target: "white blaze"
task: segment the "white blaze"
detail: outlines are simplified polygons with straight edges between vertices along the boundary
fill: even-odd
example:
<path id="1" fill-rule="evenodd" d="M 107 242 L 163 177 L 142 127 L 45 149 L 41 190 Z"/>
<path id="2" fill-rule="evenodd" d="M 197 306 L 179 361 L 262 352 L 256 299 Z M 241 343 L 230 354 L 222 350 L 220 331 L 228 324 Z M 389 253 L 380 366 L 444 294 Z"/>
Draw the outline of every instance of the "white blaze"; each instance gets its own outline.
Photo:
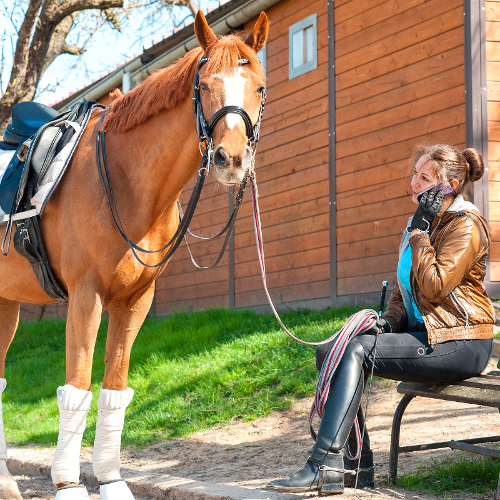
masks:
<path id="1" fill-rule="evenodd" d="M 225 92 L 225 99 L 224 106 L 237 106 L 243 108 L 244 100 L 244 93 L 246 78 L 242 76 L 243 71 L 243 67 L 238 67 L 237 70 L 231 73 L 221 73 L 215 74 L 212 76 L 223 81 Z M 241 118 L 237 113 L 228 113 L 225 117 L 228 128 L 233 129 Z"/>

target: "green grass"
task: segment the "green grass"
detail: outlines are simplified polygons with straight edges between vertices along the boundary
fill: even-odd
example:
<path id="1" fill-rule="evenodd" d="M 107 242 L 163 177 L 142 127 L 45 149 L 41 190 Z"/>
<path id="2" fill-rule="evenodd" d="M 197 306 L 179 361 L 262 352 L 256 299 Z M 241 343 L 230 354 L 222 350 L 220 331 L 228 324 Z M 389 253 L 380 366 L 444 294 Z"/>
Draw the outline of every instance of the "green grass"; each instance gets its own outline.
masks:
<path id="1" fill-rule="evenodd" d="M 487 457 L 469 454 L 457 454 L 451 456 L 433 459 L 424 465 L 418 466 L 416 473 L 407 474 L 399 477 L 397 483 L 399 487 L 438 494 L 448 499 L 453 491 L 468 491 L 475 494 L 490 494 L 496 489 L 500 470 L 500 461 Z"/>
<path id="2" fill-rule="evenodd" d="M 269 414 L 273 409 L 288 409 L 294 400 L 313 395 L 317 378 L 313 347 L 301 345 L 291 340 L 281 331 L 274 317 L 257 315 L 249 311 L 231 311 L 223 309 L 211 309 L 190 314 L 179 313 L 162 320 L 147 319 L 141 329 L 132 351 L 129 379 L 129 386 L 134 389 L 135 395 L 128 409 L 122 443 L 126 445 L 145 445 L 164 438 L 175 438 L 235 419 L 249 420 Z M 65 321 L 43 320 L 38 322 L 20 324 L 15 340 L 8 353 L 6 369 L 7 388 L 3 395 L 6 436 L 8 442 L 20 444 L 55 445 L 58 431 L 58 411 L 56 401 L 56 388 L 65 382 Z M 341 308 L 319 312 L 301 311 L 283 314 L 284 321 L 298 336 L 311 341 L 320 341 L 338 330 L 355 309 Z M 87 419 L 87 429 L 84 435 L 84 445 L 93 444 L 96 415 L 96 403 L 104 372 L 105 333 L 107 325 L 103 320 L 98 336 L 95 352 L 92 377 L 93 404 Z"/>

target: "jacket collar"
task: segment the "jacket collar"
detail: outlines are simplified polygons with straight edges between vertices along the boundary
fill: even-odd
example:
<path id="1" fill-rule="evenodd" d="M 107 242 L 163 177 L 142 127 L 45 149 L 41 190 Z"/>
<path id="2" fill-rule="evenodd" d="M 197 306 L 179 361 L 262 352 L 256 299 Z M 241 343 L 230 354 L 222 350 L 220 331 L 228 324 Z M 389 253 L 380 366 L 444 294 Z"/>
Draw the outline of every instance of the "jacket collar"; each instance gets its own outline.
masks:
<path id="1" fill-rule="evenodd" d="M 448 212 L 454 212 L 468 210 L 476 211 L 476 212 L 480 213 L 479 209 L 472 203 L 468 201 L 464 200 L 463 196 L 459 193 L 455 198 L 455 199 L 448 209 L 447 209 L 445 213 Z"/>

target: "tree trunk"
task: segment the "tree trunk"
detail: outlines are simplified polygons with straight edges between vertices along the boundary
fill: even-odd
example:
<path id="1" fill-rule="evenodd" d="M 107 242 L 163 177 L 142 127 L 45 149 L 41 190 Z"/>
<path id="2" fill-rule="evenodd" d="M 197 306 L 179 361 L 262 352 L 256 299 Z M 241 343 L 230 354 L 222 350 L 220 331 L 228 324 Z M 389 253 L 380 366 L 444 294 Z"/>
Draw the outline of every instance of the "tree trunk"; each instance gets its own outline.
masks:
<path id="1" fill-rule="evenodd" d="M 33 100 L 40 81 L 45 71 L 58 55 L 65 53 L 76 55 L 82 53 L 83 49 L 66 44 L 66 38 L 73 24 L 76 12 L 91 9 L 104 10 L 123 7 L 123 0 L 30 0 L 26 14 L 18 34 L 13 66 L 6 90 L 0 101 L 0 133 L 1 135 L 10 121 L 10 114 L 13 106 L 19 102 Z"/>

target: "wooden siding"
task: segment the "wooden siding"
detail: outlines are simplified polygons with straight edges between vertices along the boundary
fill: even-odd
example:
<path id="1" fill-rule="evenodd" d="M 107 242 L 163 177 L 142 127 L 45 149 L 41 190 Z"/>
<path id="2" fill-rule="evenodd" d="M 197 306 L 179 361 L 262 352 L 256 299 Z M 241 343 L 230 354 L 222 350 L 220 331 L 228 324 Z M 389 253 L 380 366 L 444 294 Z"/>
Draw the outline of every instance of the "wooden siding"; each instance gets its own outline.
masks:
<path id="1" fill-rule="evenodd" d="M 267 10 L 271 25 L 270 35 L 267 44 L 267 76 L 268 98 L 263 121 L 256 165 L 266 256 L 268 283 L 273 299 L 280 293 L 282 302 L 328 297 L 330 293 L 329 277 L 330 255 L 329 251 L 328 132 L 328 32 L 326 0 L 295 1 L 286 0 Z M 181 308 L 200 309 L 209 306 L 229 306 L 229 259 L 227 253 L 215 271 L 196 270 L 191 263 L 186 247 L 182 244 L 157 282 L 156 314 L 163 315 Z M 234 244 L 235 307 L 262 305 L 267 303 L 263 290 L 254 238 L 250 191 L 249 187 L 236 224 Z M 313 13 L 317 14 L 318 36 L 318 68 L 292 80 L 288 79 L 288 27 Z M 203 198 L 196 211 L 191 229 L 205 236 L 214 234 L 226 223 L 228 212 L 228 191 L 212 179 L 204 189 Z M 190 243 L 193 253 L 204 266 L 214 261 L 222 242 L 195 242 Z M 191 183 L 183 192 L 181 200 L 185 207 L 190 193 Z M 251 29 L 256 21 L 251 21 L 245 28 Z"/>
<path id="2" fill-rule="evenodd" d="M 328 144 L 328 39 L 327 0 L 300 1 L 286 0 L 267 10 L 271 25 L 267 47 L 267 74 L 268 98 L 262 126 L 262 137 L 259 144 L 256 173 L 259 186 L 260 204 L 266 260 L 267 282 L 273 299 L 284 302 L 330 297 L 329 197 Z M 235 235 L 235 307 L 241 307 L 268 304 L 263 289 L 255 244 L 250 195 L 241 207 Z M 318 48 L 318 68 L 289 81 L 288 31 L 289 26 L 315 13 L 317 14 Z M 245 28 L 253 27 L 252 21 Z"/>
<path id="3" fill-rule="evenodd" d="M 424 142 L 446 142 L 463 148 L 465 144 L 464 54 L 463 0 L 393 0 L 379 1 L 351 0 L 336 2 L 335 18 L 336 120 L 337 292 L 339 296 L 379 291 L 383 278 L 394 284 L 400 237 L 407 219 L 416 210 L 409 197 L 412 167 L 408 160 L 415 146 Z"/>
<path id="4" fill-rule="evenodd" d="M 490 281 L 500 281 L 500 2 L 486 2 L 486 39 L 488 94 L 488 142 L 489 184 L 490 218 L 492 233 L 492 242 L 490 250 Z"/>
<path id="5" fill-rule="evenodd" d="M 156 282 L 156 315 L 163 316 L 173 311 L 182 309 L 191 310 L 201 309 L 212 306 L 229 307 L 229 277 L 228 256 L 227 252 L 217 267 L 212 270 L 198 270 L 193 265 L 184 241 L 177 250 L 165 270 Z M 227 188 L 223 188 L 211 175 L 206 182 L 197 209 L 190 226 L 192 232 L 201 236 L 213 236 L 223 227 L 228 218 L 228 199 Z M 218 240 L 207 242 L 196 240 L 189 236 L 188 240 L 192 253 L 199 265 L 208 266 L 215 260 L 221 247 L 222 241 Z M 195 179 L 193 179 L 184 190 L 181 196 L 181 203 L 185 209 L 193 188 Z"/>

